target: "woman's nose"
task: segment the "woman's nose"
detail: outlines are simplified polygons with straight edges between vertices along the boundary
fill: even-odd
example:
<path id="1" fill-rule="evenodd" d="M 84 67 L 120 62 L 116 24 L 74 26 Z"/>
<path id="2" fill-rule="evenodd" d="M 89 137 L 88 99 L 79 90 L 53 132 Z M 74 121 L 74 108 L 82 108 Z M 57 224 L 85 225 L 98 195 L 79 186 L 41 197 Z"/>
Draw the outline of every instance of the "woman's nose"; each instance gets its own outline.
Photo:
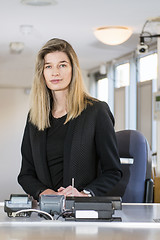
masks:
<path id="1" fill-rule="evenodd" d="M 52 75 L 54 76 L 58 76 L 59 75 L 59 71 L 56 67 L 55 69 L 52 69 Z"/>

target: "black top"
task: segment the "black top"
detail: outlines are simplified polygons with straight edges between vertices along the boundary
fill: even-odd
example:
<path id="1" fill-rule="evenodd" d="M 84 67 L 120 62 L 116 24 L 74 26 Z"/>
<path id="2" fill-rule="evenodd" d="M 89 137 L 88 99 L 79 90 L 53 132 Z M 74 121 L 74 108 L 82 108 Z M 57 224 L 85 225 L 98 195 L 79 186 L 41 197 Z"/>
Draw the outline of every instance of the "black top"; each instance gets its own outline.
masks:
<path id="1" fill-rule="evenodd" d="M 66 119 L 66 115 L 60 118 L 56 118 L 52 117 L 51 120 L 51 127 L 48 129 L 47 134 L 47 160 L 50 174 L 53 187 L 54 190 L 57 191 L 57 189 L 63 185 L 63 161 L 64 155 L 63 157 L 64 147 L 64 140 L 66 135 L 67 127 L 68 129 L 68 124 L 64 124 L 64 123 Z"/>

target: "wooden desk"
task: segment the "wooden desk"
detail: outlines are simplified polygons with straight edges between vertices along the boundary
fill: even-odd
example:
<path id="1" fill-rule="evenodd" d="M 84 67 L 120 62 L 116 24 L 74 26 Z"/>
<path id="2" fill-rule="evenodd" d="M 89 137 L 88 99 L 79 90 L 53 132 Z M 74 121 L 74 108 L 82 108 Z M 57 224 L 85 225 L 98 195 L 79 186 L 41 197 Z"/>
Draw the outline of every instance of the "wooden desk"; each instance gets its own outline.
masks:
<path id="1" fill-rule="evenodd" d="M 56 221 L 42 220 L 44 219 L 39 217 L 33 212 L 30 218 L 8 218 L 6 214 L 3 210 L 3 207 L 1 203 L 0 212 L 0 240 L 54 240 L 52 239 L 61 240 L 89 240 L 87 239 L 98 240 L 119 240 L 123 239 L 124 240 L 159 240 L 160 234 L 160 223 L 154 221 L 154 219 L 160 219 L 160 204 L 122 204 L 122 211 L 116 211 L 115 216 L 122 218 L 122 222 L 70 222 Z"/>

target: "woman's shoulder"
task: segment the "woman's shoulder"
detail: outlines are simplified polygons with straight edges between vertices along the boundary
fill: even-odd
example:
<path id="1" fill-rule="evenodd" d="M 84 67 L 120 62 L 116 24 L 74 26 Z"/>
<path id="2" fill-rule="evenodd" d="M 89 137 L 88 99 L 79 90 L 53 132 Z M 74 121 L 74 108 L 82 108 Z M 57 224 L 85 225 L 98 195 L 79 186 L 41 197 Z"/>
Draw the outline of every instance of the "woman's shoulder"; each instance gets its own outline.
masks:
<path id="1" fill-rule="evenodd" d="M 103 118 L 104 116 L 108 116 L 112 121 L 114 124 L 114 118 L 109 106 L 106 102 L 102 101 L 95 99 L 97 100 L 93 100 L 92 103 L 93 104 L 88 105 L 87 108 L 87 112 L 91 113 L 92 112 L 97 117 L 101 118 L 101 117 Z"/>
<path id="2" fill-rule="evenodd" d="M 110 109 L 107 103 L 103 101 L 101 101 L 97 99 L 92 99 L 91 101 L 87 106 L 88 109 L 92 109 L 96 111 L 106 111 L 104 110 L 110 111 Z"/>

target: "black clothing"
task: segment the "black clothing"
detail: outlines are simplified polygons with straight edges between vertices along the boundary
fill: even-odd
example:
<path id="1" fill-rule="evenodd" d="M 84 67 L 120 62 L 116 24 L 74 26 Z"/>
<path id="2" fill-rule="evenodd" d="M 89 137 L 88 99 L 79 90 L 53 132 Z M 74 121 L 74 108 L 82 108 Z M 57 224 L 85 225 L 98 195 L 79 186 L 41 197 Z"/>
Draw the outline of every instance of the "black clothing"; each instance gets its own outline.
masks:
<path id="1" fill-rule="evenodd" d="M 51 117 L 51 126 L 47 131 L 47 148 L 46 146 L 47 152 L 47 160 L 50 174 L 53 188 L 53 190 L 57 191 L 57 189 L 63 185 L 63 157 L 64 145 L 64 141 L 66 134 L 68 126 L 68 124 L 64 124 L 64 123 L 66 119 L 66 114 L 64 117 L 58 118 Z"/>
<path id="2" fill-rule="evenodd" d="M 94 105 L 89 105 L 79 116 L 68 123 L 68 128 L 64 144 L 63 178 L 63 187 L 71 186 L 71 179 L 75 178 L 75 187 L 80 191 L 84 189 L 89 189 L 97 196 L 105 196 L 121 178 L 121 171 L 120 162 L 118 154 L 117 145 L 114 128 L 114 119 L 107 104 L 99 101 L 92 104 Z M 36 199 L 38 199 L 38 195 L 41 189 L 53 188 L 46 158 L 46 139 L 47 129 L 43 131 L 38 131 L 37 127 L 35 126 L 27 120 L 27 121 L 22 144 L 22 165 L 20 173 L 18 177 L 18 181 L 25 191 Z"/>

